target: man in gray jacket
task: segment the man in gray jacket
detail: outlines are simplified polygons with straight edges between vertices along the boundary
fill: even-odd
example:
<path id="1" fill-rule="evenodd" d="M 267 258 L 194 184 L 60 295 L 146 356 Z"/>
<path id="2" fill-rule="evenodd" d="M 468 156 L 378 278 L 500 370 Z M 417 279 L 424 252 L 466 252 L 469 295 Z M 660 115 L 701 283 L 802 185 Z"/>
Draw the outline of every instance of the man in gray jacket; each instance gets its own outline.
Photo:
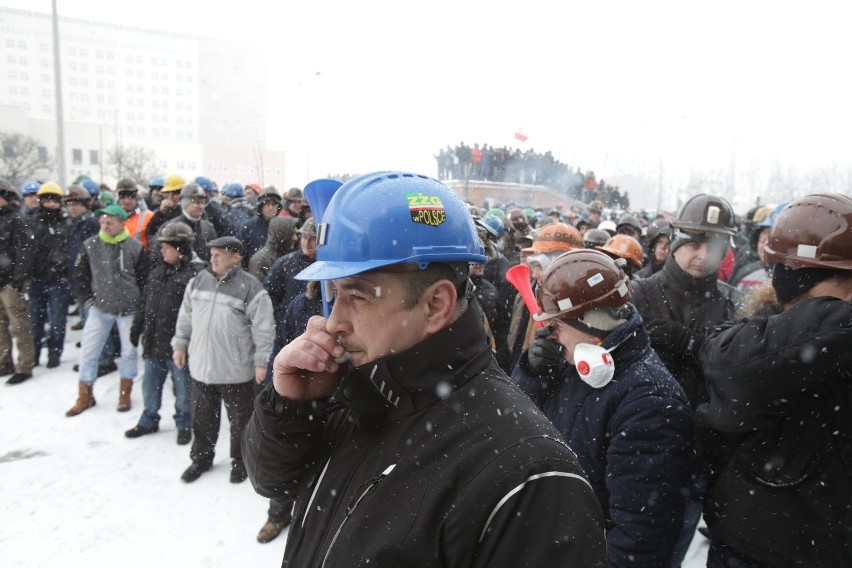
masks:
<path id="1" fill-rule="evenodd" d="M 96 211 L 100 224 L 100 232 L 84 241 L 74 271 L 75 296 L 89 307 L 82 337 L 79 364 L 79 393 L 75 405 L 66 412 L 66 416 L 75 416 L 96 404 L 92 388 L 96 379 L 100 354 L 113 326 L 117 326 L 121 342 L 121 357 L 118 367 L 121 375 L 118 410 L 122 412 L 130 410 L 130 397 L 134 379 L 137 374 L 137 350 L 130 341 L 130 332 L 149 267 L 148 257 L 139 241 L 130 236 L 124 225 L 128 215 L 117 203 Z"/>
<path id="2" fill-rule="evenodd" d="M 247 476 L 241 455 L 241 435 L 252 413 L 254 393 L 252 378 L 259 384 L 264 380 L 275 334 L 275 326 L 270 299 L 259 280 L 244 271 L 241 264 L 243 245 L 237 238 L 225 236 L 210 242 L 210 269 L 200 273 L 190 281 L 184 294 L 172 343 L 173 361 L 178 368 L 183 368 L 189 359 L 192 388 L 192 427 L 194 439 L 190 454 L 192 464 L 182 475 L 181 479 L 190 484 L 212 467 L 215 447 L 219 432 L 221 406 L 223 399 L 230 423 L 231 483 L 243 482 Z"/>

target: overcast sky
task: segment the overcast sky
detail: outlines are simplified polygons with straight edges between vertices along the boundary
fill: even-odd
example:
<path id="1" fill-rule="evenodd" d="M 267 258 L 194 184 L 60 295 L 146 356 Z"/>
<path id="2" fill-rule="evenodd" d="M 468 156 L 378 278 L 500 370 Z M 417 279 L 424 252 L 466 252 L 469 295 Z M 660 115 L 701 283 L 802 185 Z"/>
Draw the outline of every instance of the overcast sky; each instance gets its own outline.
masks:
<path id="1" fill-rule="evenodd" d="M 520 127 L 530 137 L 525 147 L 552 151 L 561 160 L 602 174 L 654 170 L 662 162 L 667 172 L 687 172 L 693 167 L 725 169 L 735 153 L 740 165 L 760 158 L 802 165 L 851 161 L 852 87 L 847 61 L 852 45 L 843 3 L 801 2 L 574 2 L 433 0 L 429 2 L 325 1 L 271 3 L 260 0 L 241 0 L 223 5 L 183 0 L 105 3 L 101 0 L 58 0 L 60 15 L 219 38 L 247 39 L 267 47 L 272 54 L 271 144 L 293 152 L 292 183 L 303 183 L 304 177 L 392 168 L 411 169 L 435 175 L 433 152 L 450 143 L 516 144 L 512 134 Z M 50 12 L 49 0 L 0 0 L 1 5 Z"/>

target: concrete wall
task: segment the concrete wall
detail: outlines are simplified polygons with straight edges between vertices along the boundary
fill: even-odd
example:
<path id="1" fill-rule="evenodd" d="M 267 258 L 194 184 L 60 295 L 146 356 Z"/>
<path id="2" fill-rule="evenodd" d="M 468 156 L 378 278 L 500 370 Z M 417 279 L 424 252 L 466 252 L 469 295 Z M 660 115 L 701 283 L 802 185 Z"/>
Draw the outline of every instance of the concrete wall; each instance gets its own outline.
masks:
<path id="1" fill-rule="evenodd" d="M 565 210 L 578 206 L 582 207 L 581 203 L 562 194 L 543 186 L 536 186 L 511 183 L 490 182 L 479 180 L 444 180 L 443 182 L 468 202 L 478 207 L 482 207 L 487 199 L 497 205 L 508 203 L 513 203 L 518 206 L 548 209 L 562 206 Z"/>

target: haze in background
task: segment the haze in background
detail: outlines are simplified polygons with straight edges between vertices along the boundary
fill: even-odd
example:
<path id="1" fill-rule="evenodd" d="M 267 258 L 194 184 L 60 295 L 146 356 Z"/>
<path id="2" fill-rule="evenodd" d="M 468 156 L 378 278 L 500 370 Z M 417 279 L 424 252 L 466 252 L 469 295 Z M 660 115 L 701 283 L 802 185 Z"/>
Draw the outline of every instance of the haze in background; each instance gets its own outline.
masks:
<path id="1" fill-rule="evenodd" d="M 107 4 L 96 0 L 57 0 L 60 15 L 261 45 L 272 54 L 267 80 L 270 88 L 270 148 L 288 150 L 288 185 L 303 185 L 308 178 L 392 168 L 436 174 L 434 153 L 447 145 L 485 143 L 551 151 L 559 160 L 629 189 L 634 206 L 674 210 L 686 195 L 703 189 L 726 194 L 742 212 L 758 200 L 780 200 L 782 190 L 803 193 L 813 190 L 848 192 L 852 186 L 849 133 L 852 129 L 852 82 L 845 70 L 852 43 L 839 3 L 759 3 L 718 2 L 701 6 L 677 2 L 525 3 L 435 0 L 421 3 L 335 0 L 273 5 L 257 0 L 244 0 L 219 8 L 203 2 L 174 0 Z M 49 0 L 0 0 L 4 5 L 42 12 L 52 9 Z M 512 139 L 519 128 L 529 137 L 524 144 Z"/>

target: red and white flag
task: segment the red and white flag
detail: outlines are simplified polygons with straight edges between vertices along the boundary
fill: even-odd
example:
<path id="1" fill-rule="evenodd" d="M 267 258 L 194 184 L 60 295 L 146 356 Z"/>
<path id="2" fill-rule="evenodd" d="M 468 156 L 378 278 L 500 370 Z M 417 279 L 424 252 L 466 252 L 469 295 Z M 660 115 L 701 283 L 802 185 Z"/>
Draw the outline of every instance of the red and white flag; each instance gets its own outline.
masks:
<path id="1" fill-rule="evenodd" d="M 518 129 L 520 130 L 515 131 L 514 136 L 515 139 L 520 141 L 523 142 L 527 141 L 528 137 L 528 136 L 524 134 L 522 129 Z"/>

